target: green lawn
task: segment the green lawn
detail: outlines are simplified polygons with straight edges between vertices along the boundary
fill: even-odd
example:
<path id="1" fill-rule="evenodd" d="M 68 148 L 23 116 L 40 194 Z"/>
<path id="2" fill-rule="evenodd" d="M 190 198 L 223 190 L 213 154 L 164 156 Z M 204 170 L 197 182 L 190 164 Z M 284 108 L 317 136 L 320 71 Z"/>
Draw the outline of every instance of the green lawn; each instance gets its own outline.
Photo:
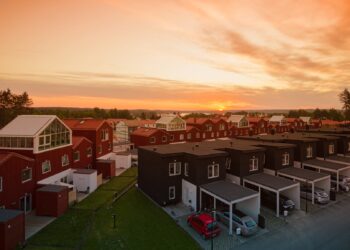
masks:
<path id="1" fill-rule="evenodd" d="M 120 192 L 131 183 L 134 181 L 137 174 L 137 169 L 133 168 L 123 173 L 121 176 L 113 178 L 110 182 L 102 186 L 96 191 L 79 204 L 72 208 L 66 213 L 31 238 L 29 240 L 26 249 L 33 250 L 83 249 L 196 249 L 200 249 L 193 239 L 186 233 L 160 208 L 144 196 L 145 195 L 134 187 L 114 203 L 108 202 L 113 198 L 115 191 Z M 113 214 L 116 214 L 117 220 L 116 229 L 113 228 Z"/>

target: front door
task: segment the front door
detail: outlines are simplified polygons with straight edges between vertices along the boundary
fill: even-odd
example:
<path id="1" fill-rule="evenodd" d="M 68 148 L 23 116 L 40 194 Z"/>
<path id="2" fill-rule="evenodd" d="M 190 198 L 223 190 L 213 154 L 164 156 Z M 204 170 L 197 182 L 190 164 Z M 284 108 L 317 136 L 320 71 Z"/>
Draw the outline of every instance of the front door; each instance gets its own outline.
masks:
<path id="1" fill-rule="evenodd" d="M 26 195 L 20 198 L 20 210 L 24 211 L 25 213 L 29 213 L 32 209 L 32 198 L 31 194 L 26 194 Z"/>

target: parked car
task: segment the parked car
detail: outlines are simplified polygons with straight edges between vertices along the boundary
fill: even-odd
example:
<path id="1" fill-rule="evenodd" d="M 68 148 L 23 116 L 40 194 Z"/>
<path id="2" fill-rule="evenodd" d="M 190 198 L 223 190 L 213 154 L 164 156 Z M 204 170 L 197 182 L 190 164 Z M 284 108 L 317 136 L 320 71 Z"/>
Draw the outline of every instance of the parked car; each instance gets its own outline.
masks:
<path id="1" fill-rule="evenodd" d="M 323 189 L 315 187 L 314 192 L 314 198 L 317 203 L 322 204 L 327 204 L 329 201 L 329 196 Z M 308 200 L 312 200 L 312 191 L 311 187 L 308 187 L 302 186 L 300 190 L 300 195 L 302 198 L 306 198 Z"/>
<path id="2" fill-rule="evenodd" d="M 263 205 L 269 207 L 273 209 L 276 209 L 276 194 L 272 192 L 265 190 L 261 190 L 261 201 Z M 285 196 L 281 194 L 280 193 L 279 200 L 279 209 L 280 213 L 284 213 L 282 212 L 286 210 L 290 211 L 294 209 L 295 208 L 295 204 L 292 200 Z"/>
<path id="3" fill-rule="evenodd" d="M 339 175 L 339 182 L 344 182 L 342 183 L 350 184 L 350 177 L 345 176 L 343 175 Z M 337 180 L 337 176 L 333 174 L 331 176 L 331 180 L 337 181 L 335 180 Z"/>
<path id="4" fill-rule="evenodd" d="M 216 221 L 210 214 L 206 213 L 196 213 L 191 215 L 190 215 L 187 220 L 188 225 L 192 227 L 201 235 L 203 239 L 206 239 L 218 236 L 220 234 L 221 230 L 218 226 Z"/>
<path id="5" fill-rule="evenodd" d="M 345 192 L 349 192 L 350 188 L 350 187 L 349 183 L 341 181 L 339 181 L 339 186 L 340 190 L 341 190 Z M 336 180 L 333 180 L 332 178 L 331 182 L 331 186 L 336 192 L 337 188 L 336 190 L 337 183 Z"/>
<path id="6" fill-rule="evenodd" d="M 232 213 L 232 222 L 233 228 L 240 228 L 241 230 L 241 234 L 244 236 L 249 236 L 257 232 L 257 225 L 255 221 L 249 216 L 245 214 L 239 210 L 235 209 Z M 217 220 L 228 226 L 229 226 L 229 219 L 230 213 L 227 211 L 223 212 L 217 212 L 216 215 Z"/>

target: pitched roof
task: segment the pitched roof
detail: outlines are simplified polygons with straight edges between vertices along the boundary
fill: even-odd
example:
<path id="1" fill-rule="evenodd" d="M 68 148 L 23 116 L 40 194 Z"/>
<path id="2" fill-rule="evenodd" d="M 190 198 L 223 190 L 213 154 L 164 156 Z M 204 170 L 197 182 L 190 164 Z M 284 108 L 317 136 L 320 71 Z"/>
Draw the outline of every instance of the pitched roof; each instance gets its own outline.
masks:
<path id="1" fill-rule="evenodd" d="M 91 144 L 93 143 L 88 139 L 86 137 L 78 136 L 72 136 L 72 148 L 74 149 L 78 147 L 84 140 L 89 142 Z"/>
<path id="2" fill-rule="evenodd" d="M 269 120 L 269 122 L 281 122 L 285 117 L 282 115 L 273 115 Z"/>
<path id="3" fill-rule="evenodd" d="M 186 132 L 188 132 L 192 130 L 196 130 L 199 131 L 199 129 L 193 126 L 189 125 L 187 125 L 186 128 Z"/>
<path id="4" fill-rule="evenodd" d="M 165 114 L 161 116 L 156 122 L 157 123 L 163 124 L 167 124 L 169 123 L 176 118 L 177 118 L 183 121 L 184 123 L 185 121 L 183 119 L 176 115 L 172 114 Z"/>
<path id="5" fill-rule="evenodd" d="M 148 137 L 156 133 L 157 132 L 162 131 L 162 132 L 167 134 L 166 132 L 160 129 L 154 128 L 139 128 L 132 132 L 132 135 L 134 135 Z"/>
<path id="6" fill-rule="evenodd" d="M 311 121 L 311 117 L 310 117 L 303 116 L 299 117 L 302 121 L 307 123 Z"/>
<path id="7" fill-rule="evenodd" d="M 261 120 L 265 120 L 263 118 L 259 117 L 247 117 L 247 118 L 250 124 L 251 123 L 256 123 L 260 121 Z"/>
<path id="8" fill-rule="evenodd" d="M 63 122 L 69 127 L 73 130 L 96 130 L 100 127 L 101 127 L 106 121 L 108 125 L 110 125 L 107 121 L 108 120 L 98 119 L 64 119 Z"/>
<path id="9" fill-rule="evenodd" d="M 34 159 L 28 157 L 17 153 L 11 152 L 0 152 L 0 165 L 4 164 L 6 161 L 13 157 L 15 157 L 23 159 L 29 161 L 34 161 Z"/>
<path id="10" fill-rule="evenodd" d="M 113 122 L 117 124 L 121 122 L 125 123 L 126 126 L 131 127 L 141 127 L 146 125 L 147 124 L 155 124 L 156 121 L 154 120 L 147 119 L 143 120 L 135 119 L 130 120 L 126 119 L 116 119 L 112 118 L 114 119 L 110 119 L 106 120 L 109 122 Z"/>
<path id="11" fill-rule="evenodd" d="M 208 121 L 209 120 L 211 119 L 207 118 L 200 117 L 198 118 L 188 118 L 186 121 L 187 124 L 202 124 Z"/>
<path id="12" fill-rule="evenodd" d="M 231 115 L 228 119 L 229 121 L 237 123 L 241 121 L 245 116 L 243 115 Z"/>
<path id="13" fill-rule="evenodd" d="M 5 127 L 0 130 L 0 136 L 34 136 L 40 132 L 48 125 L 53 121 L 58 118 L 54 115 L 19 115 L 5 126 Z"/>
<path id="14" fill-rule="evenodd" d="M 290 118 L 285 118 L 285 120 L 289 123 L 296 122 L 294 121 L 298 121 L 301 119 L 297 118 L 293 118 L 289 117 Z"/>

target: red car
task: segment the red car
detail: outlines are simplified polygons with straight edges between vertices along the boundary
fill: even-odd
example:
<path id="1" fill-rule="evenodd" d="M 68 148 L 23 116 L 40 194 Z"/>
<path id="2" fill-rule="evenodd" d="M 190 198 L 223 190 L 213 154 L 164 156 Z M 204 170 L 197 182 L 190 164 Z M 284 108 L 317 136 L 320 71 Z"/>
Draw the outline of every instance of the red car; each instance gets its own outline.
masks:
<path id="1" fill-rule="evenodd" d="M 210 214 L 206 213 L 201 213 L 197 214 L 193 214 L 188 217 L 187 221 L 188 225 L 194 228 L 203 238 L 203 239 L 207 239 L 213 237 L 215 237 L 219 235 L 221 231 L 222 230 L 218 227 L 217 222 Z"/>

